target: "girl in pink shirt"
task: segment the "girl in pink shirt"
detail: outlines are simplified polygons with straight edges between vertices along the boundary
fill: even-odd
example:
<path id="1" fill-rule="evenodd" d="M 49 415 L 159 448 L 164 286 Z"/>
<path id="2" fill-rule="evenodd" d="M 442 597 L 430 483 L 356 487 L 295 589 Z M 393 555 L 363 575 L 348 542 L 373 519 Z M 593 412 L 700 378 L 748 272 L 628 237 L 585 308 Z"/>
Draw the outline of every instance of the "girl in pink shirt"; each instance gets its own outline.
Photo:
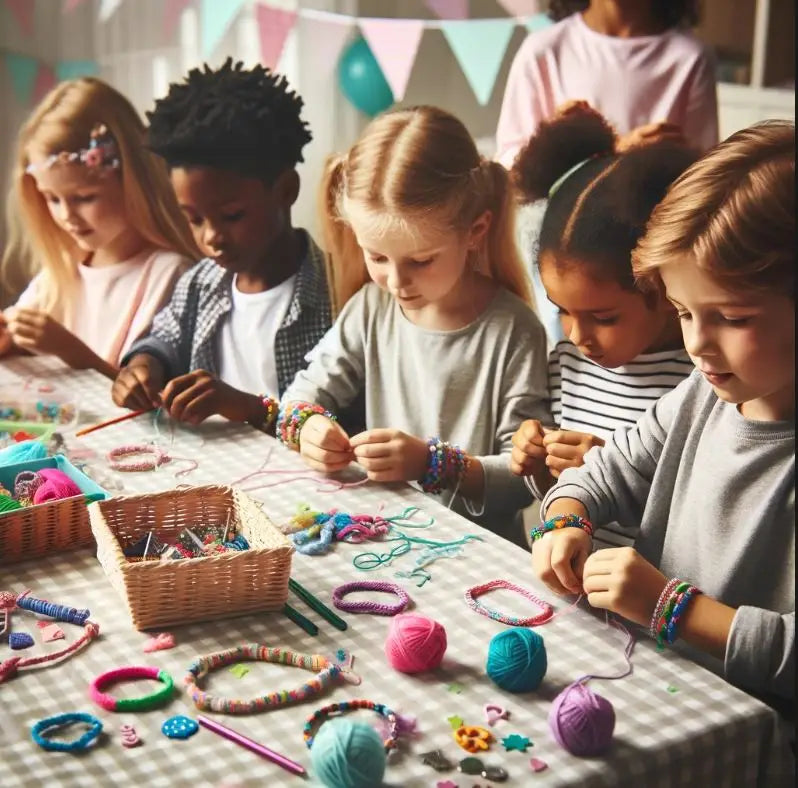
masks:
<path id="1" fill-rule="evenodd" d="M 120 359 L 132 342 L 148 330 L 151 320 L 170 295 L 177 277 L 200 256 L 171 190 L 165 166 L 143 146 L 144 126 L 130 102 L 101 80 L 86 78 L 60 84 L 45 97 L 20 132 L 10 204 L 9 240 L 2 266 L 42 266 L 15 305 L 0 315 L 0 355 L 16 350 L 55 355 L 74 368 L 92 368 L 114 378 Z"/>
<path id="2" fill-rule="evenodd" d="M 687 30 L 697 22 L 696 0 L 552 0 L 549 11 L 556 24 L 530 34 L 520 48 L 510 69 L 497 131 L 497 159 L 509 169 L 522 145 L 536 132 L 539 123 L 552 117 L 558 107 L 571 100 L 583 100 L 605 116 L 629 145 L 648 137 L 683 136 L 688 144 L 704 151 L 718 142 L 718 119 L 714 63 L 708 49 Z"/>

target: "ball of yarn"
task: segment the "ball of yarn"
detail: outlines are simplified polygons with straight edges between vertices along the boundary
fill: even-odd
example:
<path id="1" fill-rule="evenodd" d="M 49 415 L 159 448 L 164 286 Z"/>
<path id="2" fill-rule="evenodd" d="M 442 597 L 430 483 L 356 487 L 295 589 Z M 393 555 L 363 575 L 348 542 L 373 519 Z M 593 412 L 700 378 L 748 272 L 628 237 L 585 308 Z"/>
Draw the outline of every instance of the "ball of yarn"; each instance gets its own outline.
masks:
<path id="1" fill-rule="evenodd" d="M 571 685 L 561 692 L 555 699 L 549 713 L 549 725 L 556 742 L 571 753 L 578 756 L 594 756 L 603 754 L 610 746 L 615 724 L 615 714 L 612 704 L 580 682 Z"/>
<path id="2" fill-rule="evenodd" d="M 344 718 L 332 719 L 323 725 L 315 737 L 311 751 L 311 762 L 317 778 L 328 788 L 374 788 L 381 785 L 386 767 L 386 756 L 383 744 L 378 734 L 371 725 L 361 721 L 355 721 Z"/>
<path id="3" fill-rule="evenodd" d="M 4 449 L 0 450 L 0 465 L 8 465 L 35 460 L 47 458 L 47 452 L 45 447 L 39 440 L 27 440 L 12 444 Z"/>
<path id="4" fill-rule="evenodd" d="M 389 662 L 396 670 L 406 673 L 417 673 L 434 669 L 440 665 L 447 647 L 447 638 L 445 629 L 441 624 L 425 616 L 411 613 L 397 615 L 392 620 L 384 647 Z"/>
<path id="5" fill-rule="evenodd" d="M 36 489 L 33 495 L 33 504 L 39 504 L 83 494 L 75 482 L 64 472 L 53 468 L 46 468 L 39 471 L 39 476 L 44 480 Z"/>
<path id="6" fill-rule="evenodd" d="M 13 511 L 22 508 L 22 505 L 10 496 L 4 494 L 0 494 L 0 513 L 3 512 Z"/>
<path id="7" fill-rule="evenodd" d="M 501 631 L 490 640 L 486 665 L 486 673 L 498 686 L 507 691 L 516 693 L 533 691 L 539 686 L 547 670 L 547 659 L 543 638 L 533 629 L 517 627 Z"/>

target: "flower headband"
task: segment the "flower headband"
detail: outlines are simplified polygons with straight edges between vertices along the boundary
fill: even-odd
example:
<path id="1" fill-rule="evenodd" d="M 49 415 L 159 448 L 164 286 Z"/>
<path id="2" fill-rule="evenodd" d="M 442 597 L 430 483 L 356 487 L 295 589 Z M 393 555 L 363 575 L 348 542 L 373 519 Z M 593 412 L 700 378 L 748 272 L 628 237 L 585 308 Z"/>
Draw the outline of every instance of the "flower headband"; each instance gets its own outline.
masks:
<path id="1" fill-rule="evenodd" d="M 119 168 L 120 164 L 119 150 L 116 141 L 104 123 L 98 123 L 91 130 L 88 148 L 72 151 L 63 151 L 50 155 L 42 162 L 35 164 L 29 164 L 26 168 L 26 172 L 30 173 L 44 169 L 48 169 L 57 164 L 80 163 L 92 170 L 100 172 L 105 170 Z"/>

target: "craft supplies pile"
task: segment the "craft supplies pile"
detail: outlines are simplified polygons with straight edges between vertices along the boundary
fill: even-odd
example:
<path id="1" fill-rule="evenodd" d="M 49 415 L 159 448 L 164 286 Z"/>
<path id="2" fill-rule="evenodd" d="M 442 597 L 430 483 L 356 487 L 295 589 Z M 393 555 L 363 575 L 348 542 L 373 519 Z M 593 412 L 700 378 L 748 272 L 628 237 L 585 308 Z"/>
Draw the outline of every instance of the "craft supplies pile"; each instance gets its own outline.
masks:
<path id="1" fill-rule="evenodd" d="M 12 490 L 7 490 L 0 485 L 0 513 L 49 502 L 82 495 L 80 487 L 65 473 L 55 468 L 44 468 L 38 471 L 21 471 L 15 477 Z"/>

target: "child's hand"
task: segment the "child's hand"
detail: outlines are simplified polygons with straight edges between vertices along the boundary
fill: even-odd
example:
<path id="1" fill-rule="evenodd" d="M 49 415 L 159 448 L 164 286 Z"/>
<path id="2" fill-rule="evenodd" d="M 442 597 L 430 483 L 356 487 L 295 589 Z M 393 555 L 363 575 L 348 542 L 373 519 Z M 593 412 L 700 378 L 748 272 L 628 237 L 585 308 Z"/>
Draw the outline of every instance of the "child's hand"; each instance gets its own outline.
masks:
<path id="1" fill-rule="evenodd" d="M 356 461 L 365 469 L 370 480 L 380 482 L 420 480 L 425 474 L 430 453 L 427 442 L 395 429 L 375 429 L 360 433 L 351 439 L 351 445 L 354 451 Z"/>
<path id="2" fill-rule="evenodd" d="M 582 573 L 583 587 L 590 605 L 616 613 L 631 621 L 644 626 L 648 624 L 659 597 L 667 583 L 667 579 L 657 568 L 647 561 L 631 546 L 598 550 L 586 559 Z M 570 528 L 562 530 L 579 530 Z"/>
<path id="3" fill-rule="evenodd" d="M 667 140 L 687 146 L 687 141 L 678 125 L 667 122 L 654 122 L 636 128 L 619 138 L 616 144 L 617 153 L 623 153 L 633 148 Z"/>
<path id="4" fill-rule="evenodd" d="M 14 308 L 9 311 L 7 319 L 8 329 L 14 344 L 23 350 L 43 354 L 53 354 L 66 360 L 69 354 L 70 347 L 74 344 L 75 336 L 60 323 L 41 310 L 25 308 Z"/>
<path id="5" fill-rule="evenodd" d="M 545 462 L 547 454 L 544 444 L 544 430 L 539 420 L 526 420 L 521 425 L 512 438 L 513 447 L 510 460 L 510 468 L 513 473 L 519 476 L 529 476 Z"/>
<path id="6" fill-rule="evenodd" d="M 299 434 L 300 453 L 304 461 L 312 468 L 323 473 L 333 473 L 347 467 L 354 459 L 349 437 L 338 423 L 320 414 L 314 414 L 306 420 Z"/>
<path id="7" fill-rule="evenodd" d="M 111 390 L 112 399 L 116 405 L 135 410 L 147 410 L 161 405 L 159 392 L 163 384 L 163 370 L 159 361 L 153 357 L 146 354 L 140 354 L 133 357 L 127 365 L 119 370 Z"/>
<path id="8" fill-rule="evenodd" d="M 0 356 L 7 354 L 11 349 L 13 345 L 13 340 L 8 327 L 7 320 L 3 312 L 0 310 Z"/>
<path id="9" fill-rule="evenodd" d="M 169 413 L 171 417 L 179 421 L 195 425 L 200 423 L 212 415 L 217 414 L 235 422 L 246 422 L 256 420 L 263 415 L 263 407 L 260 399 L 254 395 L 248 394 L 232 387 L 204 370 L 200 369 L 172 379 L 164 388 L 161 394 L 163 405 Z"/>
<path id="10" fill-rule="evenodd" d="M 533 568 L 538 577 L 553 591 L 558 594 L 575 594 L 582 593 L 583 568 L 589 555 L 592 541 L 588 533 L 580 528 L 566 527 L 547 533 L 532 545 L 532 558 Z"/>
<path id="11" fill-rule="evenodd" d="M 542 441 L 546 452 L 545 464 L 554 478 L 558 478 L 562 472 L 568 468 L 581 466 L 586 452 L 595 446 L 603 447 L 605 442 L 600 438 L 587 433 L 565 430 L 547 431 Z"/>

